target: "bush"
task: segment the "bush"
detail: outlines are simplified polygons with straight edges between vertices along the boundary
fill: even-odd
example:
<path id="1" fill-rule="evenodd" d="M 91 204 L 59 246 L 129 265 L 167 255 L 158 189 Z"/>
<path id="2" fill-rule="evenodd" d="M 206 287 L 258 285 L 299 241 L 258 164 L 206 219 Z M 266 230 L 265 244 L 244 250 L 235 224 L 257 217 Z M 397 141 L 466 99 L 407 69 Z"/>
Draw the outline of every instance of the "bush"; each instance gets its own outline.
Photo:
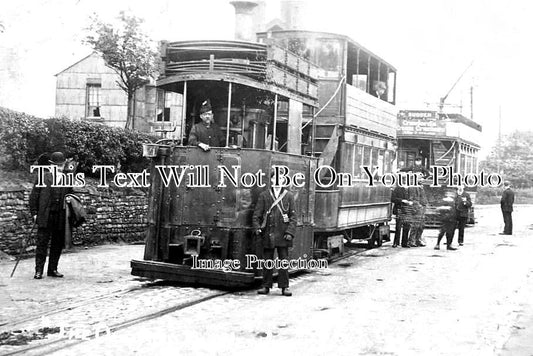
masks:
<path id="1" fill-rule="evenodd" d="M 476 198 L 476 204 L 482 205 L 487 204 L 497 204 L 501 201 L 500 200 L 502 192 L 502 188 L 501 187 L 497 188 L 491 187 L 479 187 L 477 191 Z"/>
<path id="2" fill-rule="evenodd" d="M 120 166 L 122 172 L 139 172 L 148 166 L 148 160 L 142 157 L 142 143 L 158 139 L 147 134 L 80 121 L 54 118 L 44 120 L 22 113 L 0 108 L 0 165 L 4 168 L 10 170 L 29 170 L 29 166 L 34 163 L 40 154 L 47 152 L 62 151 L 68 157 L 75 157 L 78 164 L 78 171 L 90 176 L 93 165 L 102 164 Z"/>
<path id="3" fill-rule="evenodd" d="M 503 187 L 496 188 L 488 187 L 481 187 L 477 189 L 476 200 L 476 204 L 482 205 L 491 204 L 500 204 L 501 196 L 503 192 Z M 515 194 L 515 204 L 533 204 L 533 188 L 518 188 L 512 187 Z"/>

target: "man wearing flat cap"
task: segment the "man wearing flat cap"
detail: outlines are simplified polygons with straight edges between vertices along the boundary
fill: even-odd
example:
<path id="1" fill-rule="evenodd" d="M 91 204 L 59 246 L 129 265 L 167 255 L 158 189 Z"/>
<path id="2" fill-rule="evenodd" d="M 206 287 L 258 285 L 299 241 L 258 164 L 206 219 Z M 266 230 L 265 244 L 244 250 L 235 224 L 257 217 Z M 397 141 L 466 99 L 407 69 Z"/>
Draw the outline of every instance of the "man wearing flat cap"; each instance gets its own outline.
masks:
<path id="1" fill-rule="evenodd" d="M 514 198 L 514 192 L 512 191 L 510 182 L 506 181 L 504 184 L 504 190 L 502 194 L 501 201 L 501 209 L 503 217 L 504 223 L 504 232 L 499 234 L 506 235 L 512 235 L 513 224 L 512 221 L 512 217 Z"/>
<path id="2" fill-rule="evenodd" d="M 29 203 L 31 213 L 38 228 L 37 232 L 36 253 L 35 279 L 41 279 L 43 275 L 43 271 L 49 243 L 50 243 L 50 256 L 48 262 L 47 276 L 51 277 L 63 277 L 63 275 L 57 271 L 59 259 L 64 245 L 66 212 L 64 204 L 69 203 L 69 198 L 64 198 L 67 194 L 72 193 L 72 187 L 52 187 L 53 178 L 51 172 L 45 171 L 44 178 L 44 183 L 45 187 L 38 187 L 36 183 L 31 191 Z M 57 167 L 57 171 L 62 173 L 66 162 L 64 155 L 60 152 L 53 152 L 50 157 L 49 164 Z"/>
<path id="3" fill-rule="evenodd" d="M 191 146 L 197 146 L 201 148 L 205 151 L 208 151 L 212 147 L 221 147 L 225 145 L 225 139 L 218 125 L 214 122 L 214 118 L 211 106 L 209 100 L 205 100 L 200 107 L 200 117 L 202 122 L 195 124 L 190 131 L 188 143 Z"/>

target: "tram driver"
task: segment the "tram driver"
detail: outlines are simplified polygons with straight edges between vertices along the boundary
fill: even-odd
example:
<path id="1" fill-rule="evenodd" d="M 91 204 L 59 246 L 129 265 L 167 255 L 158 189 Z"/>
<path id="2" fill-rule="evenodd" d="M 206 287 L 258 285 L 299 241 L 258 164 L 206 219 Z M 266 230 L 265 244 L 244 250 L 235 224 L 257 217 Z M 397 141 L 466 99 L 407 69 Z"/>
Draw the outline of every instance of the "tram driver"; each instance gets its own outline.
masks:
<path id="1" fill-rule="evenodd" d="M 200 110 L 200 117 L 202 121 L 193 126 L 189 134 L 188 144 L 191 146 L 197 146 L 207 152 L 212 147 L 221 147 L 225 145 L 225 139 L 219 127 L 214 121 L 214 117 L 209 99 L 202 103 Z"/>

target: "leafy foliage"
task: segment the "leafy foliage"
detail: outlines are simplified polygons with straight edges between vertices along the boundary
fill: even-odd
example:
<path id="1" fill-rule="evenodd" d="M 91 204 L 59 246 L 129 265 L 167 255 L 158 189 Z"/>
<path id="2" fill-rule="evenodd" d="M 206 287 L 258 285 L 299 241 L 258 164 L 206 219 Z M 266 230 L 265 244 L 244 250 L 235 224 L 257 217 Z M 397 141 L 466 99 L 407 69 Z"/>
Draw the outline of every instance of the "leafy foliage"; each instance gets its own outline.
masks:
<path id="1" fill-rule="evenodd" d="M 128 116 L 126 126 L 128 129 L 132 123 L 132 102 L 134 97 L 135 91 L 144 85 L 157 74 L 159 63 L 159 54 L 151 47 L 154 47 L 153 43 L 141 30 L 142 19 L 134 16 L 129 16 L 122 11 L 118 17 L 120 25 L 116 26 L 103 22 L 95 15 L 92 19 L 92 23 L 89 29 L 90 33 L 86 38 L 84 42 L 90 45 L 93 49 L 101 54 L 107 65 L 116 70 L 121 79 L 116 83 L 127 93 L 128 99 Z"/>
<path id="2" fill-rule="evenodd" d="M 79 164 L 78 171 L 91 175 L 92 166 L 99 164 L 115 165 L 125 172 L 138 172 L 147 167 L 148 163 L 146 159 L 142 157 L 142 143 L 156 140 L 156 138 L 142 133 L 80 121 L 73 121 L 55 118 L 43 120 L 32 116 L 0 108 L 0 164 L 3 168 L 11 170 L 26 170 L 33 164 L 40 154 L 45 152 L 62 151 L 69 157 L 75 157 Z"/>
<path id="3" fill-rule="evenodd" d="M 509 180 L 515 187 L 533 187 L 533 132 L 529 131 L 516 131 L 502 138 L 500 153 L 498 156 L 498 146 L 494 147 L 486 160 L 480 162 L 480 168 L 488 172 L 498 172 L 498 167 L 505 180 Z"/>
<path id="4" fill-rule="evenodd" d="M 45 152 L 48 145 L 45 138 L 49 135 L 49 131 L 43 121 L 32 116 L 5 109 L 0 107 L 0 165 L 12 169 L 21 169 L 26 168 L 27 159 L 35 160 L 41 152 Z"/>

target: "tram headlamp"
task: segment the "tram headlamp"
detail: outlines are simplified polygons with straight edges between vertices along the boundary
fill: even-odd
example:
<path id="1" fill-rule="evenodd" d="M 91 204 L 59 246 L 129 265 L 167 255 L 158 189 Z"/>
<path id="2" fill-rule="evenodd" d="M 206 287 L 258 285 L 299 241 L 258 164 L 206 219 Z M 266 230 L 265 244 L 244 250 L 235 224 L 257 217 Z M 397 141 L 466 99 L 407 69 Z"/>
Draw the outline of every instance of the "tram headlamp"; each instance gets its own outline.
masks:
<path id="1" fill-rule="evenodd" d="M 157 156 L 159 145 L 155 144 L 143 144 L 143 157 L 152 158 L 157 157 Z"/>

